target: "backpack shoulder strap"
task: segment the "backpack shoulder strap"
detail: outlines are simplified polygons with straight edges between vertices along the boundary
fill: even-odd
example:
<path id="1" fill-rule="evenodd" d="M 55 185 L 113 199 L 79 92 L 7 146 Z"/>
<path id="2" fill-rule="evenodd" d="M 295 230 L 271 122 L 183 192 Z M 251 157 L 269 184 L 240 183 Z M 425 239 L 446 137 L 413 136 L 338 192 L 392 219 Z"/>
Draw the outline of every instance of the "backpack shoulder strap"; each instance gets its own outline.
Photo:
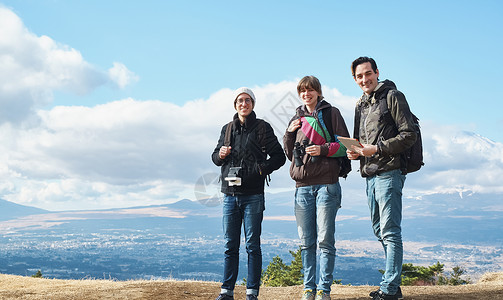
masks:
<path id="1" fill-rule="evenodd" d="M 398 130 L 398 126 L 393 118 L 391 114 L 391 99 L 392 95 L 395 90 L 391 89 L 393 90 L 389 90 L 386 96 L 386 98 L 382 97 L 383 103 L 380 103 L 381 108 L 381 114 L 382 112 L 381 118 L 384 118 L 384 121 L 386 121 L 394 125 Z M 411 115 L 414 122 L 418 124 L 419 119 L 410 111 L 409 111 Z M 386 102 L 386 105 L 384 105 L 384 102 Z"/>
<path id="2" fill-rule="evenodd" d="M 347 156 L 342 156 L 338 157 L 334 157 L 339 163 L 340 171 L 339 169 L 339 174 L 336 176 L 346 179 L 348 175 L 348 173 L 352 170 L 351 166 L 351 162 L 348 158 Z M 325 110 L 327 111 L 324 116 L 322 114 L 322 118 L 320 118 L 323 127 L 328 131 L 329 137 L 330 140 L 327 142 L 332 142 L 336 139 L 335 134 L 335 132 L 333 132 L 332 123 L 332 119 L 331 110 Z"/>
<path id="3" fill-rule="evenodd" d="M 381 97 L 378 104 L 381 115 L 379 119 L 380 122 L 385 122 L 389 124 L 394 126 L 396 128 L 398 127 L 396 123 L 391 114 L 391 107 L 390 109 L 391 103 L 391 95 L 393 90 L 389 90 L 386 94 L 386 95 L 381 96 Z"/>
<path id="4" fill-rule="evenodd" d="M 357 103 L 355 108 L 354 123 L 353 137 L 356 138 L 360 139 L 360 132 L 359 134 L 360 128 L 361 113 L 362 107 L 362 103 L 361 98 Z"/>
<path id="5" fill-rule="evenodd" d="M 261 146 L 261 150 L 264 154 L 266 151 L 266 123 L 265 121 L 261 119 L 257 119 L 257 140 L 259 144 Z"/>
<path id="6" fill-rule="evenodd" d="M 331 113 L 332 109 L 324 109 L 318 113 L 318 121 L 320 124 L 323 131 L 323 135 L 325 136 L 325 140 L 330 143 L 334 140 L 334 134 L 332 128 L 332 118 Z M 327 136 L 327 131 L 328 133 L 328 139 Z"/>
<path id="7" fill-rule="evenodd" d="M 223 145 L 227 147 L 230 146 L 231 142 L 231 137 L 233 126 L 234 121 L 232 121 L 227 124 L 227 125 L 224 138 L 224 143 Z"/>
<path id="8" fill-rule="evenodd" d="M 266 147 L 266 134 L 267 136 L 266 129 L 266 123 L 264 120 L 260 119 L 256 119 L 257 124 L 256 127 L 256 137 L 257 141 L 260 146 L 260 150 L 262 154 L 264 160 L 265 160 L 267 155 L 266 152 L 267 152 Z M 271 182 L 270 174 L 265 175 L 265 181 L 267 185 L 268 187 L 269 185 L 270 180 Z"/>

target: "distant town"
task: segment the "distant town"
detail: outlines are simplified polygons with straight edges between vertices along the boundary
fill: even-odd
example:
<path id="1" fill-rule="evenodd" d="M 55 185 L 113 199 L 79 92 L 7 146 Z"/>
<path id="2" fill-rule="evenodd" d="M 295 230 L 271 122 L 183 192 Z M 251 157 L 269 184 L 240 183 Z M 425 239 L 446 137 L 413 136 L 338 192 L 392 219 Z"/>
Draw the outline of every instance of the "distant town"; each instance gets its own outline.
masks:
<path id="1" fill-rule="evenodd" d="M 30 276 L 40 270 L 45 278 L 76 279 L 88 278 L 121 280 L 138 279 L 187 279 L 217 281 L 221 279 L 223 251 L 222 237 L 219 232 L 221 227 L 219 218 L 194 217 L 181 219 L 152 217 L 140 217 L 121 219 L 82 219 L 58 223 L 48 228 L 23 228 L 4 233 L 0 238 L 0 273 Z M 438 261 L 444 264 L 447 272 L 454 266 L 462 266 L 468 275 L 475 278 L 486 272 L 503 270 L 503 249 L 495 245 L 482 245 L 431 243 L 405 241 L 405 262 L 424 265 L 430 265 Z M 342 280 L 342 284 L 377 284 L 380 280 L 378 269 L 383 268 L 382 250 L 380 244 L 374 240 L 356 240 L 342 239 L 337 241 L 336 278 Z M 264 269 L 276 254 L 287 264 L 292 260 L 289 250 L 295 251 L 299 246 L 295 234 L 295 226 L 290 222 L 286 228 L 294 227 L 292 232 L 282 231 L 278 226 L 280 234 L 267 230 L 263 237 L 263 253 Z M 245 278 L 246 254 L 242 247 L 240 258 L 243 262 L 239 278 Z M 205 231 L 194 230 L 194 224 L 205 223 Z M 265 221 L 264 227 L 274 226 Z"/>

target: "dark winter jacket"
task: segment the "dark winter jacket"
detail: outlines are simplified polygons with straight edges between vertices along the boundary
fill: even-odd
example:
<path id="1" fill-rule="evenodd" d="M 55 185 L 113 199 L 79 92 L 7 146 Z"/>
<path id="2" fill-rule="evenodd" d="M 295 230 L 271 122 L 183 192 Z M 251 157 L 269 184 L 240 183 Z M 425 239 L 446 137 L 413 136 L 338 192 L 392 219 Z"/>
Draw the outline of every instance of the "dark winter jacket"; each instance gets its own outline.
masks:
<path id="1" fill-rule="evenodd" d="M 397 90 L 395 85 L 392 81 L 387 80 L 379 83 L 374 92 L 370 95 L 363 94 L 356 106 L 355 115 L 354 138 L 359 139 L 362 144 L 368 144 L 377 145 L 378 151 L 373 157 L 360 157 L 360 172 L 363 177 L 372 176 L 384 172 L 402 168 L 404 164 L 401 153 L 412 146 L 416 139 L 416 135 L 413 125 L 412 116 L 404 94 Z M 383 118 L 382 109 L 379 108 L 379 101 L 387 101 L 387 106 L 393 120 L 388 121 Z"/>
<path id="2" fill-rule="evenodd" d="M 223 126 L 218 143 L 213 152 L 212 159 L 216 166 L 221 166 L 221 171 L 222 193 L 234 195 L 243 195 L 264 194 L 264 183 L 266 176 L 283 166 L 286 160 L 284 153 L 272 128 L 267 122 L 256 118 L 255 112 L 252 112 L 246 119 L 242 126 L 237 114 L 234 115 L 233 122 L 233 130 L 231 136 L 231 152 L 224 160 L 220 159 L 219 154 L 220 149 L 224 144 L 225 134 L 228 124 Z M 230 167 L 241 167 L 239 175 L 242 181 L 241 186 L 230 186 L 225 179 L 228 175 Z M 258 139 L 259 131 L 259 122 L 265 122 L 265 132 L 264 141 L 265 153 Z"/>
<path id="3" fill-rule="evenodd" d="M 287 157 L 292 163 L 290 167 L 290 175 L 292 179 L 296 181 L 296 187 L 324 184 L 330 184 L 338 182 L 340 167 L 339 161 L 336 157 L 346 156 L 346 148 L 336 140 L 337 136 L 349 137 L 348 130 L 339 110 L 320 98 L 314 111 L 311 115 L 307 110 L 304 105 L 297 107 L 295 115 L 290 122 L 299 118 L 301 118 L 302 123 L 301 128 L 294 132 L 290 132 L 287 130 L 283 138 L 284 147 Z M 320 156 L 315 156 L 314 163 L 312 158 L 306 153 L 302 158 L 303 166 L 296 166 L 294 156 L 294 149 L 297 141 L 302 146 L 305 139 L 309 145 L 321 145 L 321 152 Z M 330 136 L 327 126 L 331 126 L 331 133 L 335 136 Z"/>

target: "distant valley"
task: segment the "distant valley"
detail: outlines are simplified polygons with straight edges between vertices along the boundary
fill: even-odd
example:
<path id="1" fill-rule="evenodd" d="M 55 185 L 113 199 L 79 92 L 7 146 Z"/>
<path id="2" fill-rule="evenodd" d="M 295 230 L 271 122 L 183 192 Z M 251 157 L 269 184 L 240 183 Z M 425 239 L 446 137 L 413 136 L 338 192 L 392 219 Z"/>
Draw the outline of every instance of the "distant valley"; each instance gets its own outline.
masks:
<path id="1" fill-rule="evenodd" d="M 184 200 L 171 204 L 155 206 L 83 211 L 51 212 L 21 206 L 2 200 L 0 250 L 0 273 L 23 275 L 30 275 L 39 270 L 49 278 L 73 279 L 88 278 L 140 279 L 165 278 L 209 280 L 221 280 L 223 248 L 220 215 L 221 206 L 205 206 L 198 202 Z M 405 262 L 427 265 L 440 261 L 445 264 L 447 270 L 457 265 L 462 266 L 473 276 L 489 271 L 501 272 L 503 268 L 503 235 L 501 230 L 503 219 L 500 207 L 493 204 L 501 202 L 478 195 L 434 195 L 420 199 L 404 199 L 404 220 Z M 339 212 L 337 223 L 337 257 L 336 278 L 341 279 L 344 284 L 376 284 L 381 276 L 378 270 L 383 267 L 381 246 L 374 239 L 364 205 L 344 205 Z M 292 260 L 288 250 L 296 250 L 298 246 L 296 227 L 289 193 L 268 195 L 263 230 L 263 245 L 264 267 L 278 254 L 287 264 Z M 242 265 L 240 278 L 245 278 L 246 252 L 241 248 Z M 9 219 L 9 209 L 15 211 Z"/>

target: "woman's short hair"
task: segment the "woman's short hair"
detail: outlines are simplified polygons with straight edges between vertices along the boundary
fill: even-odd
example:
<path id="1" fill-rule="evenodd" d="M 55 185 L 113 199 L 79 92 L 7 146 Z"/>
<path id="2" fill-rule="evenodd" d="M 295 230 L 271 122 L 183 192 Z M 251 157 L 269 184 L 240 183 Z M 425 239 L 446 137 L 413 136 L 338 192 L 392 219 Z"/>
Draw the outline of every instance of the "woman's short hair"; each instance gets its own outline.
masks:
<path id="1" fill-rule="evenodd" d="M 321 85 L 318 79 L 314 76 L 304 76 L 299 82 L 297 86 L 297 90 L 298 94 L 300 94 L 302 90 L 308 89 L 312 89 L 316 91 L 320 95 L 322 95 L 322 92 Z"/>

